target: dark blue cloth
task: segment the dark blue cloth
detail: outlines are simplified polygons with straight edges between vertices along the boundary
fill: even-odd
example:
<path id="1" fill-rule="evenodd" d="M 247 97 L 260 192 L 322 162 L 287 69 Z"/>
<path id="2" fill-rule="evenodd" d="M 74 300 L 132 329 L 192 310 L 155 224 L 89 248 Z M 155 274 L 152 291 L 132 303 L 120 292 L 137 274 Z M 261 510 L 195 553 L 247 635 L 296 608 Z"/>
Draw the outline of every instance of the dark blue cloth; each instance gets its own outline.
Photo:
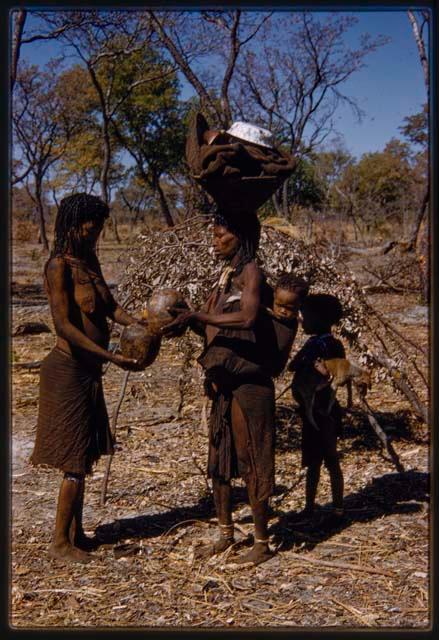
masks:
<path id="1" fill-rule="evenodd" d="M 329 333 L 314 335 L 309 338 L 294 357 L 290 364 L 290 370 L 295 371 L 299 371 L 306 367 L 314 365 L 314 361 L 318 358 L 326 359 L 339 358 L 345 358 L 345 350 L 342 342 Z"/>

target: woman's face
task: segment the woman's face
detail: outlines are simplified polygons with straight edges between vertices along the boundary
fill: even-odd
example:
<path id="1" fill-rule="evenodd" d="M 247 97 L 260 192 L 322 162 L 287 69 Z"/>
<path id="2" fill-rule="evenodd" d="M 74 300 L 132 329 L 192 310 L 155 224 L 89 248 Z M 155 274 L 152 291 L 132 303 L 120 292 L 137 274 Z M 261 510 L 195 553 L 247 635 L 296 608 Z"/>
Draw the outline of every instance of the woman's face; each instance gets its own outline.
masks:
<path id="1" fill-rule="evenodd" d="M 93 220 L 82 223 L 80 229 L 81 239 L 87 246 L 94 247 L 103 228 L 104 224 L 104 218 L 99 220 Z"/>
<path id="2" fill-rule="evenodd" d="M 240 242 L 237 236 L 235 235 L 225 227 L 221 225 L 215 225 L 213 233 L 213 247 L 215 255 L 220 258 L 231 260 L 240 248 Z"/>

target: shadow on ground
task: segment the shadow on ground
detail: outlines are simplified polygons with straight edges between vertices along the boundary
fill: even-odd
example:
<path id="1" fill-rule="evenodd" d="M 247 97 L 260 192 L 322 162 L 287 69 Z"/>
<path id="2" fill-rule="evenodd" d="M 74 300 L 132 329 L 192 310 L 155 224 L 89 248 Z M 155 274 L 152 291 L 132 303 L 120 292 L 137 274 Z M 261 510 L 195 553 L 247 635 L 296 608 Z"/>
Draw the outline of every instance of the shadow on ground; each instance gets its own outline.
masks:
<path id="1" fill-rule="evenodd" d="M 375 479 L 360 491 L 345 496 L 344 502 L 345 514 L 341 520 L 334 521 L 329 504 L 318 509 L 314 521 L 300 521 L 296 512 L 284 512 L 278 511 L 279 520 L 270 527 L 270 534 L 274 536 L 273 542 L 283 551 L 300 546 L 300 551 L 313 549 L 317 545 L 329 539 L 335 534 L 348 528 L 355 522 L 369 522 L 382 517 L 394 514 L 416 514 L 422 510 L 422 503 L 429 503 L 429 491 L 430 477 L 429 473 L 411 470 L 401 473 L 390 473 Z"/>
<path id="2" fill-rule="evenodd" d="M 354 449 L 360 451 L 375 450 L 380 451 L 382 447 L 375 433 L 369 423 L 366 414 L 362 410 L 354 408 L 345 412 L 341 437 L 339 441 L 339 449 L 350 450 Z M 375 416 L 379 424 L 391 442 L 407 440 L 415 444 L 426 444 L 426 436 L 419 428 L 420 423 L 409 410 L 401 410 L 394 412 L 375 412 Z M 293 405 L 278 405 L 276 411 L 276 448 L 279 452 L 300 451 L 301 425 L 300 419 Z"/>
<path id="3" fill-rule="evenodd" d="M 212 495 L 203 496 L 196 505 L 173 509 L 162 513 L 144 515 L 128 518 L 119 519 L 111 523 L 100 525 L 94 530 L 100 544 L 115 544 L 126 538 L 140 539 L 160 536 L 179 523 L 189 520 L 202 521 L 216 516 Z M 248 504 L 248 497 L 246 488 L 234 485 L 232 493 L 232 507 L 234 511 L 243 506 Z M 283 485 L 276 485 L 275 494 L 281 494 L 288 488 Z M 253 521 L 250 515 L 242 518 L 238 521 L 242 523 Z"/>

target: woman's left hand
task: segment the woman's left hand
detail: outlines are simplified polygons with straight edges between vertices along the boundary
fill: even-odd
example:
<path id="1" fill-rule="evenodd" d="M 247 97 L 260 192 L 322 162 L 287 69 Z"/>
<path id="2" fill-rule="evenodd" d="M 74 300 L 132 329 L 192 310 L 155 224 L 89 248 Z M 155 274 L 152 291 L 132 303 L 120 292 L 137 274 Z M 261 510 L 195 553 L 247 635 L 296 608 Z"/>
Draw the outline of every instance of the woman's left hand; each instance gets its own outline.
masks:
<path id="1" fill-rule="evenodd" d="M 186 311 L 179 314 L 173 321 L 166 325 L 162 329 L 162 333 L 165 334 L 172 331 L 176 329 L 181 329 L 187 326 L 191 320 L 196 317 L 196 313 L 192 311 Z"/>

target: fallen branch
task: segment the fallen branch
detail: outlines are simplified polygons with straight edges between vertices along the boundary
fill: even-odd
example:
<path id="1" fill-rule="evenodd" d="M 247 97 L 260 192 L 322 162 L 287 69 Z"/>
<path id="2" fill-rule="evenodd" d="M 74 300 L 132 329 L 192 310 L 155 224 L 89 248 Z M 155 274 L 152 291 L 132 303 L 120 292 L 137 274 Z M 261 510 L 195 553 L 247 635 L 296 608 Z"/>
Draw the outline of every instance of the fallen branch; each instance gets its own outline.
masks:
<path id="1" fill-rule="evenodd" d="M 276 401 L 286 393 L 291 387 L 291 380 L 280 393 L 276 396 L 275 401 Z"/>
<path id="2" fill-rule="evenodd" d="M 355 608 L 339 601 L 332 596 L 332 601 L 336 604 L 340 606 L 350 613 L 354 615 L 358 620 L 367 626 L 372 626 L 372 622 L 368 618 L 367 614 L 364 614 Z"/>
<path id="3" fill-rule="evenodd" d="M 19 325 L 13 334 L 12 333 L 13 337 L 17 336 L 26 335 L 33 335 L 43 333 L 51 333 L 51 330 L 46 323 L 38 322 L 26 322 Z"/>
<path id="4" fill-rule="evenodd" d="M 392 577 L 394 575 L 392 572 L 367 566 L 368 565 L 355 565 L 347 563 L 339 562 L 332 562 L 314 558 L 310 558 L 302 554 L 292 553 L 291 555 L 293 559 L 297 561 L 304 560 L 307 562 L 321 566 L 333 568 L 338 568 L 344 570 L 349 570 L 370 573 Z"/>
<path id="5" fill-rule="evenodd" d="M 39 369 L 41 366 L 42 362 L 41 360 L 39 361 L 28 362 L 20 363 L 13 363 L 12 365 L 14 369 L 28 369 L 30 370 L 35 369 Z"/>
<path id="6" fill-rule="evenodd" d="M 404 467 L 400 461 L 398 456 L 393 447 L 386 434 L 381 427 L 376 419 L 374 414 L 366 400 L 365 397 L 359 394 L 359 402 L 366 414 L 369 422 L 376 435 L 389 455 L 398 472 L 402 473 L 405 471 Z"/>
<path id="7" fill-rule="evenodd" d="M 377 354 L 373 354 L 373 358 L 382 366 L 386 368 L 390 374 L 394 383 L 407 398 L 418 415 L 423 419 L 426 424 L 429 424 L 428 408 L 421 400 L 417 394 L 409 385 L 403 372 L 397 369 L 384 357 Z"/>
<path id="8" fill-rule="evenodd" d="M 355 254 L 364 255 L 384 255 L 394 248 L 399 244 L 397 241 L 390 241 L 377 247 L 360 248 L 345 246 L 345 250 Z"/>

